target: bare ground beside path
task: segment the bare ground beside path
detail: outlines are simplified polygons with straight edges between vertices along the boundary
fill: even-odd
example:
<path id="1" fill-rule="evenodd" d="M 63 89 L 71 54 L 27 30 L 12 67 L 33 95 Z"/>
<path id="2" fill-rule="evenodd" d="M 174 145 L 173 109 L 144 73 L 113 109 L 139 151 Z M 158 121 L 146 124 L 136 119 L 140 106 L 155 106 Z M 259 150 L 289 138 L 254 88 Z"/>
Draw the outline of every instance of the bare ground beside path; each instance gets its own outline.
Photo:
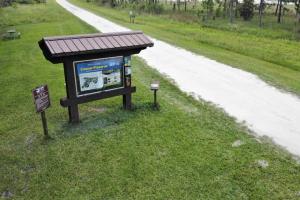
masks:
<path id="1" fill-rule="evenodd" d="M 234 117 L 240 122 L 245 122 L 248 127 L 260 136 L 268 136 L 276 143 L 287 149 L 291 153 L 300 156 L 300 99 L 294 95 L 282 91 L 266 83 L 253 74 L 243 71 L 190 52 L 181 48 L 176 47 L 161 41 L 151 38 L 154 42 L 154 47 L 146 50 L 139 54 L 147 63 L 150 66 L 165 74 L 174 80 L 181 90 L 199 96 L 204 100 L 212 102 L 225 110 L 230 115 Z M 66 0 L 56 0 L 60 5 L 79 18 L 102 32 L 110 32 L 127 31 L 130 30 L 67 2 Z"/>

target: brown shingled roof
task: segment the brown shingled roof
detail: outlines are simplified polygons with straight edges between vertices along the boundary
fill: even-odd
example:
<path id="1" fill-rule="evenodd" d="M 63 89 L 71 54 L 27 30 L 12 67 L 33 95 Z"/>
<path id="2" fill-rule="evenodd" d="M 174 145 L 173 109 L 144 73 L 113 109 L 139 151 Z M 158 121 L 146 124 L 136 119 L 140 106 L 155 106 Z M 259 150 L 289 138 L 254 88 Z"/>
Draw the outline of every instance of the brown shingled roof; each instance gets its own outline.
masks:
<path id="1" fill-rule="evenodd" d="M 95 34 L 77 35 L 68 36 L 50 37 L 46 37 L 39 41 L 39 44 L 45 55 L 48 59 L 55 58 L 71 56 L 82 54 L 88 54 L 103 53 L 103 52 L 138 49 L 143 49 L 153 46 L 153 42 L 146 37 L 141 31 L 131 31 L 129 32 L 107 33 L 102 34 L 100 33 Z"/>

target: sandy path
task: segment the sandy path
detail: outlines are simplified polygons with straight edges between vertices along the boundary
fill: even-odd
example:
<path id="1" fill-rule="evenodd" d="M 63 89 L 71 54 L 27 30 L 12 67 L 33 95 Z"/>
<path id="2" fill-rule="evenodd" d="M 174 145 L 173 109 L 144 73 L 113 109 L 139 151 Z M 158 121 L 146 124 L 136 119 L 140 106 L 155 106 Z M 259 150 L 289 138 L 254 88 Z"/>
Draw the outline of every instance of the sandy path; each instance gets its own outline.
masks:
<path id="1" fill-rule="evenodd" d="M 167 75 L 174 80 L 183 91 L 194 94 L 221 107 L 230 115 L 234 117 L 240 122 L 245 122 L 249 128 L 261 136 L 265 135 L 273 139 L 274 142 L 284 147 L 293 154 L 300 155 L 300 99 L 294 95 L 283 92 L 267 84 L 256 76 L 250 73 L 225 65 L 204 57 L 155 39 L 151 38 L 154 42 L 154 47 L 143 51 L 138 55 L 147 61 L 148 65 Z M 128 31 L 129 29 L 118 25 L 69 3 L 65 0 L 56 0 L 60 5 L 73 14 L 102 32 Z"/>

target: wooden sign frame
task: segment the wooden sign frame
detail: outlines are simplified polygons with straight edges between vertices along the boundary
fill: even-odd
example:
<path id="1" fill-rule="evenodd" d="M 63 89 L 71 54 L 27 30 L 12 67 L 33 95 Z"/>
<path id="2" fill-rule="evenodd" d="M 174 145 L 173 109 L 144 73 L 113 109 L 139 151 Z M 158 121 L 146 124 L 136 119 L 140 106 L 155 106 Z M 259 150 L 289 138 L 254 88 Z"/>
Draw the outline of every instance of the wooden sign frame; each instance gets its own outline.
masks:
<path id="1" fill-rule="evenodd" d="M 67 97 L 60 100 L 60 104 L 64 107 L 68 107 L 68 111 L 70 122 L 75 123 L 80 122 L 79 115 L 78 105 L 84 103 L 88 102 L 122 95 L 123 97 L 123 108 L 129 111 L 132 107 L 131 98 L 132 93 L 136 92 L 136 87 L 131 87 L 131 75 L 125 77 L 125 73 L 123 73 L 123 80 L 124 82 L 122 87 L 105 91 L 96 92 L 92 94 L 78 96 L 76 86 L 76 75 L 74 66 L 74 62 L 83 61 L 87 60 L 71 60 L 64 62 L 65 81 L 66 87 Z M 130 80 L 129 84 L 124 81 L 126 80 Z M 123 66 L 123 72 L 125 72 L 125 66 Z M 94 58 L 89 60 L 95 60 Z"/>
<path id="2" fill-rule="evenodd" d="M 124 61 L 123 70 L 123 86 L 119 88 L 115 88 L 110 90 L 105 90 L 84 95 L 78 95 L 77 88 L 75 68 L 74 64 L 79 62 L 103 59 L 114 57 L 118 57 L 127 58 L 134 54 L 138 54 L 142 50 L 154 46 L 153 42 L 140 31 L 127 31 L 129 32 L 107 33 L 103 34 L 99 33 L 93 34 L 67 36 L 51 37 L 46 37 L 39 41 L 39 45 L 46 59 L 55 64 L 58 63 L 63 63 L 67 97 L 59 99 L 61 106 L 68 108 L 69 120 L 72 123 L 80 123 L 78 105 L 80 104 L 96 100 L 108 98 L 121 95 L 123 98 L 123 108 L 129 111 L 132 107 L 131 99 L 132 93 L 136 92 L 136 87 L 131 85 L 131 64 Z"/>

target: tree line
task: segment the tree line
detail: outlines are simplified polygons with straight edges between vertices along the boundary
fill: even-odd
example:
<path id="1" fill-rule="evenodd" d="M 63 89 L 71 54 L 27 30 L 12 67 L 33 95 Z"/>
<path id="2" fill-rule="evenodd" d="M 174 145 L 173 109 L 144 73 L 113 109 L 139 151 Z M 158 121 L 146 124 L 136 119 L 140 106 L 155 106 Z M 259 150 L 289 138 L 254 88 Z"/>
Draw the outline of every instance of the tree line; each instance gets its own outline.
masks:
<path id="1" fill-rule="evenodd" d="M 101 5 L 112 7 L 128 8 L 136 12 L 144 12 L 156 14 L 160 14 L 168 12 L 179 13 L 193 13 L 204 21 L 217 18 L 219 17 L 228 18 L 230 23 L 233 23 L 236 18 L 241 17 L 246 21 L 248 21 L 252 19 L 257 9 L 258 13 L 259 21 L 259 26 L 262 27 L 266 8 L 268 7 L 275 6 L 274 17 L 276 17 L 277 23 L 282 23 L 282 19 L 288 10 L 288 9 L 285 5 L 288 3 L 292 3 L 294 5 L 295 21 L 300 24 L 300 0 L 278 0 L 271 4 L 266 2 L 266 0 L 260 0 L 259 4 L 255 4 L 253 0 L 200 0 L 172 0 L 174 1 L 166 0 L 85 0 L 89 2 L 94 1 Z M 16 3 L 22 3 L 26 4 L 31 3 L 43 3 L 47 0 L 0 0 L 0 7 L 10 6 Z"/>
<path id="2" fill-rule="evenodd" d="M 16 6 L 16 4 L 26 4 L 41 3 L 46 3 L 46 0 L 0 0 L 0 8 L 3 7 L 12 6 Z"/>
<path id="3" fill-rule="evenodd" d="M 276 16 L 276 21 L 281 24 L 282 18 L 286 13 L 288 9 L 285 5 L 288 3 L 292 3 L 294 7 L 295 18 L 298 23 L 300 23 L 300 0 L 277 0 L 277 2 L 271 3 L 267 3 L 266 0 L 260 0 L 259 4 L 255 4 L 253 0 L 204 0 L 200 1 L 196 0 L 175 0 L 171 1 L 165 0 L 85 0 L 88 1 L 95 1 L 102 5 L 106 5 L 112 7 L 116 7 L 129 8 L 137 12 L 146 12 L 150 13 L 159 14 L 166 12 L 175 12 L 177 13 L 194 11 L 196 15 L 201 16 L 203 20 L 215 19 L 217 17 L 228 17 L 230 23 L 233 23 L 236 18 L 240 16 L 246 21 L 252 20 L 256 10 L 258 11 L 259 21 L 259 26 L 262 26 L 263 22 L 263 18 L 265 11 L 267 7 L 275 6 L 274 18 Z"/>

